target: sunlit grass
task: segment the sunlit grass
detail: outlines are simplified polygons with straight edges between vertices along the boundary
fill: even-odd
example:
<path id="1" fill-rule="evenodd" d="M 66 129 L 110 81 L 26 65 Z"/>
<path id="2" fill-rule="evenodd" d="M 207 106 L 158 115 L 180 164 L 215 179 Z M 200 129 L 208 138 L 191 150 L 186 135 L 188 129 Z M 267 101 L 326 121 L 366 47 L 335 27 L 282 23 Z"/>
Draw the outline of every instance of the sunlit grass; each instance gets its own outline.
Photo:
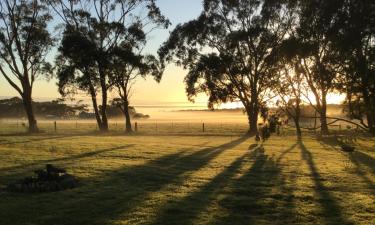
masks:
<path id="1" fill-rule="evenodd" d="M 298 141 L 289 131 L 280 136 L 274 136 L 261 147 L 250 146 L 255 142 L 253 138 L 248 138 L 218 130 L 227 135 L 217 136 L 213 135 L 207 136 L 183 134 L 167 134 L 155 136 L 140 133 L 132 136 L 123 136 L 120 132 L 104 135 L 93 133 L 79 133 L 70 135 L 66 133 L 44 133 L 33 136 L 22 136 L 6 135 L 10 130 L 2 130 L 0 137 L 0 185 L 3 189 L 7 184 L 21 177 L 31 175 L 35 169 L 41 168 L 48 162 L 65 168 L 80 179 L 80 184 L 77 188 L 61 192 L 41 194 L 19 194 L 0 191 L 0 224 L 192 224 L 372 224 L 375 219 L 374 190 L 375 174 L 375 138 L 360 135 L 356 141 L 357 151 L 351 154 L 341 152 L 334 139 L 320 139 L 311 133 L 305 135 L 302 141 Z"/>

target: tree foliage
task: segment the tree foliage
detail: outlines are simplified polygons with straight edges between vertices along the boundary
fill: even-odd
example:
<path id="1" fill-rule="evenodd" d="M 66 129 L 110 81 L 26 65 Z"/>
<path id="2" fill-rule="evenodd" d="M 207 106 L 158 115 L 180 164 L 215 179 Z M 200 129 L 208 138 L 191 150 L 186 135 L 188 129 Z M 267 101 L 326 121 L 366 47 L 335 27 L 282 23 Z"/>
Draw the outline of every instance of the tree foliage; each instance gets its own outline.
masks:
<path id="1" fill-rule="evenodd" d="M 170 23 L 161 13 L 154 0 L 85 0 L 73 1 L 55 0 L 50 3 L 65 22 L 65 27 L 61 45 L 59 49 L 60 55 L 58 59 L 59 70 L 58 72 L 60 92 L 74 93 L 78 90 L 88 92 L 91 96 L 97 121 L 99 126 L 102 131 L 108 130 L 108 122 L 106 113 L 108 101 L 108 93 L 115 83 L 112 79 L 119 66 L 113 65 L 119 57 L 130 57 L 121 59 L 122 63 L 126 61 L 132 63 L 139 56 L 132 50 L 137 49 L 141 49 L 146 41 L 146 33 L 143 31 L 148 28 L 151 23 L 167 27 Z M 142 8 L 147 9 L 145 14 L 136 15 Z M 96 97 L 100 94 L 101 100 L 101 104 L 99 108 Z M 86 6 L 91 4 L 92 8 Z"/>
<path id="2" fill-rule="evenodd" d="M 34 83 L 38 77 L 51 73 L 51 65 L 47 62 L 46 57 L 54 41 L 48 30 L 48 24 L 52 19 L 47 7 L 42 0 L 2 0 L 0 3 L 0 72 L 9 84 L 19 93 L 23 100 L 24 108 L 28 118 L 29 126 L 29 132 L 38 132 L 37 124 L 31 103 L 32 103 L 32 94 Z"/>
<path id="3" fill-rule="evenodd" d="M 375 5 L 373 1 L 367 0 L 360 1 L 350 0 L 344 0 L 337 23 L 338 36 L 337 40 L 334 44 L 340 52 L 340 57 L 339 61 L 342 65 L 341 69 L 340 84 L 339 89 L 347 95 L 347 111 L 350 117 L 358 120 L 373 133 L 375 134 Z"/>
<path id="4" fill-rule="evenodd" d="M 206 93 L 209 97 L 208 106 L 212 109 L 214 105 L 231 101 L 241 101 L 245 108 L 249 118 L 249 132 L 256 132 L 258 113 L 265 104 L 275 81 L 274 59 L 272 53 L 285 37 L 292 23 L 292 18 L 289 10 L 293 6 L 283 1 L 266 1 L 238 0 L 234 1 L 206 0 L 204 4 L 204 10 L 198 18 L 176 27 L 169 38 L 159 50 L 159 54 L 163 60 L 170 61 L 176 59 L 176 63 L 189 71 L 185 78 L 186 90 L 189 99 L 193 100 L 198 93 Z"/>

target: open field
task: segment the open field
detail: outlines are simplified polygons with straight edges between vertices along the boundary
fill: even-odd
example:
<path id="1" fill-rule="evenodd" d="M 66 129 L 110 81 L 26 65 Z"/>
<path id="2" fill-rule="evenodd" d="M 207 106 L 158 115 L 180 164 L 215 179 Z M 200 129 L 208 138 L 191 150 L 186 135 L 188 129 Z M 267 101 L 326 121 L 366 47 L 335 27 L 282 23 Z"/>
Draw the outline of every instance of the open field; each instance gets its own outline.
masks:
<path id="1" fill-rule="evenodd" d="M 89 132 L 61 132 L 55 133 L 51 131 L 33 136 L 10 134 L 16 130 L 2 125 L 0 137 L 0 218 L 0 224 L 55 224 L 101 224 L 229 224 L 375 224 L 375 138 L 358 135 L 356 142 L 357 151 L 352 154 L 341 152 L 333 138 L 318 138 L 312 133 L 306 134 L 301 141 L 296 140 L 292 132 L 286 132 L 281 136 L 274 136 L 261 146 L 252 146 L 254 139 L 240 136 L 238 131 L 234 133 L 217 129 L 220 136 L 214 133 L 162 133 L 158 135 L 148 135 L 147 132 L 129 136 L 116 132 L 105 135 Z M 63 167 L 79 178 L 81 184 L 77 188 L 60 192 L 39 194 L 27 194 L 9 193 L 3 189 L 8 183 L 25 176 L 32 175 L 32 171 L 42 167 L 48 163 Z"/>

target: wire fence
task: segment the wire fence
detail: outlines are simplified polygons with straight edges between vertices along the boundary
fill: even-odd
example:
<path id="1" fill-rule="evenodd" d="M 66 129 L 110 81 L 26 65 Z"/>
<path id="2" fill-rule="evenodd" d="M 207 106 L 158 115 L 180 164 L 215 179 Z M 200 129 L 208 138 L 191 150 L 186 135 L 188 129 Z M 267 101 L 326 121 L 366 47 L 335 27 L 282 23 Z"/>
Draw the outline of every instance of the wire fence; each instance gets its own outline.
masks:
<path id="1" fill-rule="evenodd" d="M 165 122 L 137 121 L 132 123 L 132 127 L 135 133 L 142 134 L 181 134 L 204 135 L 238 135 L 245 134 L 248 130 L 248 124 L 246 123 L 198 122 Z M 81 121 L 65 120 L 56 121 L 48 120 L 38 121 L 38 126 L 42 133 L 57 134 L 75 134 L 95 132 L 99 131 L 98 126 L 95 121 L 91 121 L 79 120 Z M 0 120 L 0 134 L 21 133 L 27 131 L 27 121 L 23 120 Z M 114 133 L 123 133 L 125 129 L 125 123 L 117 121 L 109 121 L 109 132 Z M 337 132 L 348 130 L 357 130 L 359 129 L 344 123 L 339 123 L 329 126 L 330 130 Z M 281 134 L 289 134 L 294 132 L 293 123 L 288 126 L 281 126 Z M 306 121 L 301 124 L 304 127 L 314 127 L 314 122 L 310 121 Z"/>
<path id="2" fill-rule="evenodd" d="M 249 126 L 245 123 L 209 123 L 201 122 L 203 123 L 191 122 L 144 122 L 138 121 L 132 123 L 133 132 L 144 134 L 168 134 L 172 133 L 179 134 L 189 133 L 194 134 L 227 134 L 231 133 L 235 134 L 239 134 L 247 132 Z M 82 133 L 99 131 L 98 125 L 94 122 L 88 121 L 38 121 L 38 127 L 42 132 L 51 133 Z M 0 133 L 14 133 L 25 132 L 27 129 L 27 122 L 23 121 L 0 121 Z M 109 122 L 109 131 L 116 133 L 124 132 L 125 128 L 125 122 Z"/>

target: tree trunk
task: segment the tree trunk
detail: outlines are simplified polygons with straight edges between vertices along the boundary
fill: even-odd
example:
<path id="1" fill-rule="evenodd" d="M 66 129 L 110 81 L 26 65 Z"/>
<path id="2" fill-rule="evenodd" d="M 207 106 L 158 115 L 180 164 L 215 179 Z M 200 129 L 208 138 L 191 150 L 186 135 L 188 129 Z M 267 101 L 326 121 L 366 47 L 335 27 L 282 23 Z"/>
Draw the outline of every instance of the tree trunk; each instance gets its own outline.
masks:
<path id="1" fill-rule="evenodd" d="M 131 120 L 129 112 L 129 103 L 128 101 L 124 101 L 124 110 L 125 122 L 126 128 L 125 126 L 125 131 L 126 133 L 130 133 L 134 130 L 132 130 Z"/>
<path id="2" fill-rule="evenodd" d="M 299 121 L 299 119 L 298 119 L 293 122 L 295 122 L 296 130 L 296 134 L 298 138 L 301 138 L 302 137 L 302 133 Z"/>
<path id="3" fill-rule="evenodd" d="M 320 111 L 320 117 L 321 129 L 321 133 L 325 135 L 329 134 L 329 131 L 327 123 L 327 108 L 326 93 L 322 93 L 322 99 Z"/>
<path id="4" fill-rule="evenodd" d="M 366 117 L 367 117 L 367 121 L 369 132 L 374 135 L 375 135 L 375 109 L 371 109 L 369 105 L 368 108 L 369 106 L 369 110 L 367 110 Z"/>
<path id="5" fill-rule="evenodd" d="M 363 77 L 361 81 L 361 86 L 364 104 L 365 104 L 365 110 L 364 114 L 366 115 L 368 129 L 371 134 L 375 135 L 375 96 L 370 94 L 371 91 L 368 88 L 368 86 L 369 80 L 365 74 L 365 69 L 362 68 L 362 71 Z"/>
<path id="6" fill-rule="evenodd" d="M 300 111 L 301 113 L 300 106 L 300 100 L 297 100 L 297 102 L 295 110 L 295 114 L 293 118 L 295 123 L 296 129 L 296 134 L 298 139 L 300 139 L 302 137 L 302 133 L 300 123 Z"/>
<path id="7" fill-rule="evenodd" d="M 96 119 L 99 129 L 101 129 L 102 125 L 102 121 L 100 115 L 97 102 L 96 95 L 95 91 L 93 86 L 90 86 L 90 92 L 93 105 L 93 107 Z"/>
<path id="8" fill-rule="evenodd" d="M 257 107 L 252 106 L 249 106 L 245 107 L 245 109 L 248 117 L 248 121 L 249 127 L 248 134 L 250 134 L 252 135 L 257 133 L 258 129 L 257 125 L 258 121 L 258 111 Z"/>
<path id="9" fill-rule="evenodd" d="M 24 108 L 27 116 L 29 125 L 28 130 L 29 133 L 36 133 L 39 131 L 35 117 L 32 105 L 31 90 L 31 88 L 30 87 L 26 87 L 25 89 L 24 87 L 24 92 L 22 96 Z"/>
<path id="10" fill-rule="evenodd" d="M 102 126 L 100 130 L 104 132 L 107 132 L 109 127 L 108 126 L 108 120 L 106 112 L 107 110 L 107 88 L 104 79 L 104 81 L 101 82 L 102 96 L 102 105 L 101 110 L 102 122 Z"/>
<path id="11" fill-rule="evenodd" d="M 369 91 L 366 90 L 366 88 L 363 88 L 362 94 L 363 92 L 364 102 L 366 107 L 366 111 L 365 113 L 367 121 L 368 128 L 370 133 L 375 135 L 375 106 L 374 108 L 375 102 L 375 98 L 370 100 Z"/>

